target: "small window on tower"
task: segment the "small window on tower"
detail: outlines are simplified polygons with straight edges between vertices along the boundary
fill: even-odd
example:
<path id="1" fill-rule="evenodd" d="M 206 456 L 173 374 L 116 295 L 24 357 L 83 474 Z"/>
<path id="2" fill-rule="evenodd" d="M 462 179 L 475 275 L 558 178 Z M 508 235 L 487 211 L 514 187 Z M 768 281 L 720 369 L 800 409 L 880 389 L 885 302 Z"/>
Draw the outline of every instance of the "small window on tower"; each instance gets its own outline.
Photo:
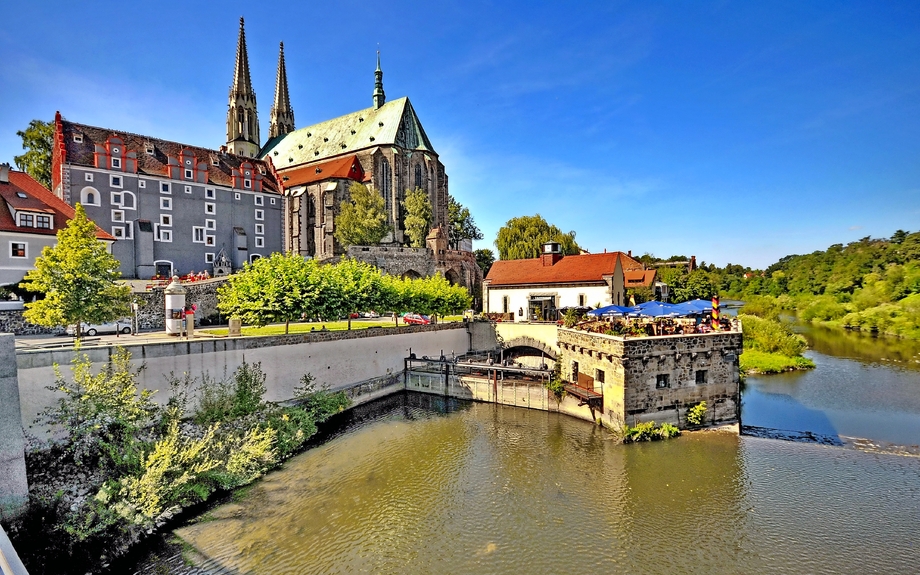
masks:
<path id="1" fill-rule="evenodd" d="M 112 158 L 111 162 L 112 168 L 121 168 L 121 162 L 120 158 Z"/>

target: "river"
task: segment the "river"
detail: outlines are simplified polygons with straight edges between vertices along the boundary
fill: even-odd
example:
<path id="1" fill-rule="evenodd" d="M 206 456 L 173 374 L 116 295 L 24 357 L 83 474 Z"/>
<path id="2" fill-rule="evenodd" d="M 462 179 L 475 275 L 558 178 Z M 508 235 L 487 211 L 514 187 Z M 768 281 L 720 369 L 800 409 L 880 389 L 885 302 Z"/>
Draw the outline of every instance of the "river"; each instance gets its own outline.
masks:
<path id="1" fill-rule="evenodd" d="M 781 441 L 716 432 L 690 433 L 671 441 L 632 445 L 617 444 L 605 430 L 571 417 L 404 393 L 345 414 L 316 445 L 252 486 L 243 497 L 216 507 L 174 532 L 192 549 L 203 573 L 282 573 L 582 573 L 598 571 L 632 573 L 920 573 L 920 458 L 811 443 Z M 920 379 L 915 348 L 866 353 L 861 348 L 879 341 L 838 338 L 816 331 L 807 334 L 818 369 L 809 373 L 748 379 L 743 406 L 745 424 L 838 436 L 857 436 L 906 446 L 918 443 Z"/>

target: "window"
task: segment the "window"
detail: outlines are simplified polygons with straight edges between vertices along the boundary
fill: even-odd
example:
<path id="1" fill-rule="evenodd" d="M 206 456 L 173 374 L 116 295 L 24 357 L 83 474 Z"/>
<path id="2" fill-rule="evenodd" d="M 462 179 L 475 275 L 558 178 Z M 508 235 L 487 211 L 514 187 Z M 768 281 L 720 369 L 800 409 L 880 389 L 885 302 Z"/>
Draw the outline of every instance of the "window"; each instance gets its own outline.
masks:
<path id="1" fill-rule="evenodd" d="M 205 228 L 198 226 L 193 226 L 193 232 L 192 239 L 193 243 L 205 243 Z"/>
<path id="2" fill-rule="evenodd" d="M 112 175 L 111 177 L 110 175 L 110 185 L 113 187 L 122 187 L 122 177 L 120 176 L 116 176 Z"/>
<path id="3" fill-rule="evenodd" d="M 241 194 L 239 193 L 235 193 L 235 200 L 240 200 L 241 198 Z"/>
<path id="4" fill-rule="evenodd" d="M 257 196 L 254 196 L 254 201 L 255 205 L 260 206 L 264 205 L 264 200 L 263 196 L 259 195 L 255 195 Z"/>
<path id="5" fill-rule="evenodd" d="M 669 374 L 656 374 L 656 389 L 668 388 L 670 387 L 669 378 Z"/>
<path id="6" fill-rule="evenodd" d="M 30 213 L 19 213 L 18 216 L 19 221 L 18 225 L 21 227 L 34 227 L 34 215 Z"/>
<path id="7" fill-rule="evenodd" d="M 422 166 L 417 164 L 415 167 L 415 188 L 422 188 Z"/>
<path id="8" fill-rule="evenodd" d="M 216 228 L 216 220 L 212 219 L 206 219 L 205 222 L 205 229 L 210 230 L 215 230 Z"/>
<path id="9" fill-rule="evenodd" d="M 73 134 L 73 141 L 76 143 L 83 143 L 83 138 L 82 134 Z"/>
<path id="10" fill-rule="evenodd" d="M 258 209 L 256 210 L 255 211 L 255 219 L 258 220 L 264 220 L 264 210 Z"/>
<path id="11" fill-rule="evenodd" d="M 120 158 L 112 158 L 111 161 L 111 167 L 114 168 L 121 168 L 121 162 Z"/>
<path id="12" fill-rule="evenodd" d="M 91 173 L 86 173 L 85 176 L 85 181 L 90 182 L 92 182 L 94 177 L 95 176 Z"/>
<path id="13" fill-rule="evenodd" d="M 255 227 L 255 234 L 260 235 L 264 235 L 264 224 L 256 224 Z"/>
<path id="14" fill-rule="evenodd" d="M 125 239 L 125 227 L 121 226 L 113 226 L 111 229 L 111 235 L 117 239 Z"/>
<path id="15" fill-rule="evenodd" d="M 211 164 L 214 166 L 219 166 L 220 164 L 220 162 L 218 158 L 212 158 L 211 160 Z"/>
<path id="16" fill-rule="evenodd" d="M 261 248 L 264 247 L 264 237 L 259 236 L 255 238 L 255 247 Z"/>
<path id="17" fill-rule="evenodd" d="M 110 192 L 110 202 L 112 205 L 121 206 L 123 202 L 122 199 L 122 192 Z"/>
<path id="18" fill-rule="evenodd" d="M 208 199 L 214 199 L 215 197 L 215 190 L 212 188 L 206 188 L 205 193 L 205 197 Z"/>
<path id="19" fill-rule="evenodd" d="M 572 364 L 572 381 L 576 383 L 578 382 L 579 369 L 579 365 L 577 361 L 573 361 Z"/>
<path id="20" fill-rule="evenodd" d="M 114 210 L 114 208 L 111 212 L 111 218 L 112 222 L 119 223 L 124 222 L 124 211 L 120 210 Z"/>
<path id="21" fill-rule="evenodd" d="M 708 370 L 697 370 L 695 373 L 695 383 L 698 385 L 703 385 L 707 383 Z"/>
<path id="22" fill-rule="evenodd" d="M 155 152 L 154 147 L 152 144 L 146 144 L 145 147 L 145 153 L 148 155 L 154 155 Z"/>
<path id="23" fill-rule="evenodd" d="M 172 230 L 164 228 L 162 228 L 158 225 L 156 228 L 156 237 L 158 241 L 165 242 L 172 242 Z"/>
<path id="24" fill-rule="evenodd" d="M 135 195 L 131 192 L 121 192 L 121 207 L 125 209 L 135 209 L 136 202 L 135 201 Z"/>
<path id="25" fill-rule="evenodd" d="M 51 229 L 52 225 L 51 224 L 51 215 L 36 215 L 36 227 L 43 229 Z"/>
<path id="26" fill-rule="evenodd" d="M 505 314 L 509 313 L 510 307 L 510 296 L 503 296 L 502 301 L 503 309 L 503 313 L 506 313 Z"/>
<path id="27" fill-rule="evenodd" d="M 604 370 L 598 369 L 596 369 L 595 376 L 595 381 L 598 383 L 604 383 L 605 381 L 605 374 Z"/>
<path id="28" fill-rule="evenodd" d="M 215 254 L 212 252 L 208 253 L 205 253 L 205 262 L 208 263 L 213 263 L 215 260 Z"/>
<path id="29" fill-rule="evenodd" d="M 274 206 L 276 201 L 275 198 L 271 198 L 270 200 L 270 204 Z"/>
<path id="30" fill-rule="evenodd" d="M 81 196 L 81 203 L 84 205 L 90 205 L 99 206 L 101 197 L 97 190 L 91 187 L 86 187 L 81 190 L 80 198 Z"/>
<path id="31" fill-rule="evenodd" d="M 215 204 L 210 202 L 206 202 L 205 205 L 205 213 L 208 214 L 215 214 Z"/>
<path id="32" fill-rule="evenodd" d="M 209 246 L 214 246 L 215 244 L 215 236 L 213 235 L 206 235 L 205 238 L 205 244 Z"/>
<path id="33" fill-rule="evenodd" d="M 160 217 L 160 225 L 163 226 L 172 226 L 172 224 L 171 215 L 167 214 L 161 214 Z"/>
<path id="34" fill-rule="evenodd" d="M 185 169 L 184 174 L 185 172 L 185 178 L 188 179 L 192 179 L 193 177 L 193 171 L 189 169 Z"/>
<path id="35" fill-rule="evenodd" d="M 186 194 L 191 194 L 192 192 L 192 187 L 187 185 L 183 187 Z"/>
<path id="36" fill-rule="evenodd" d="M 146 187 L 146 181 L 144 180 L 139 180 L 138 183 L 138 187 L 142 189 L 145 189 Z"/>
<path id="37" fill-rule="evenodd" d="M 10 258 L 27 258 L 27 244 L 18 242 L 10 242 Z"/>
<path id="38" fill-rule="evenodd" d="M 171 198 L 161 197 L 160 200 L 160 208 L 164 210 L 171 210 L 172 208 Z"/>
<path id="39" fill-rule="evenodd" d="M 578 294 L 578 306 L 583 308 L 586 304 L 586 295 L 584 294 Z"/>
<path id="40" fill-rule="evenodd" d="M 170 183 L 168 182 L 161 182 L 160 188 L 160 192 L 163 193 L 170 194 L 171 192 Z"/>

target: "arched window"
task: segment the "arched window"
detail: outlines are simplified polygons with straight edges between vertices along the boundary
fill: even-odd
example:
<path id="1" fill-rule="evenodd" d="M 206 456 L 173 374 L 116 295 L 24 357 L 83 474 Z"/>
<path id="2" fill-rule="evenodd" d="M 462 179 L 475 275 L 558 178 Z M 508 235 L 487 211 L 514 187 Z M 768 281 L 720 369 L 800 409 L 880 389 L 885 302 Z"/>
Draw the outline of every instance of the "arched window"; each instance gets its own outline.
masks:
<path id="1" fill-rule="evenodd" d="M 262 258 L 263 257 L 259 254 L 251 254 L 250 257 L 250 263 L 253 263 Z"/>
<path id="2" fill-rule="evenodd" d="M 136 209 L 136 200 L 135 196 L 132 192 L 124 191 L 121 192 L 122 196 L 122 202 L 121 207 L 124 209 Z"/>
<path id="3" fill-rule="evenodd" d="M 381 165 L 381 181 L 379 187 L 385 201 L 385 208 L 388 212 L 391 205 L 392 183 L 392 171 L 388 160 L 383 159 Z"/>
<path id="4" fill-rule="evenodd" d="M 91 187 L 85 187 L 81 190 L 80 199 L 80 203 L 84 205 L 88 205 L 97 206 L 101 205 L 101 196 L 95 188 Z"/>
<path id="5" fill-rule="evenodd" d="M 423 188 L 422 183 L 422 167 L 419 163 L 415 167 L 415 188 Z"/>

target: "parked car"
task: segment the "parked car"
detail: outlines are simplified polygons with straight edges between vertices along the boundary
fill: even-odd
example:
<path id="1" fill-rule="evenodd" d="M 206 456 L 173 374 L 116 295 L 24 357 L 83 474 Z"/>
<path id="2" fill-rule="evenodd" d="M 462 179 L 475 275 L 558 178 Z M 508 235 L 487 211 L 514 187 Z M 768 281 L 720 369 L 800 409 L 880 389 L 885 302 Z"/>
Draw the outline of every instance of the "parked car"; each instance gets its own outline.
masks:
<path id="1" fill-rule="evenodd" d="M 432 323 L 429 317 L 425 315 L 414 313 L 408 313 L 403 316 L 403 321 L 407 324 L 422 325 L 426 325 Z"/>
<path id="2" fill-rule="evenodd" d="M 93 324 L 81 323 L 81 330 L 82 334 L 88 336 L 93 336 L 101 334 L 115 334 L 117 333 L 130 334 L 132 330 L 130 319 L 120 319 L 113 322 L 98 324 Z M 66 334 L 71 336 L 76 334 L 76 325 L 69 325 L 66 329 Z"/>

